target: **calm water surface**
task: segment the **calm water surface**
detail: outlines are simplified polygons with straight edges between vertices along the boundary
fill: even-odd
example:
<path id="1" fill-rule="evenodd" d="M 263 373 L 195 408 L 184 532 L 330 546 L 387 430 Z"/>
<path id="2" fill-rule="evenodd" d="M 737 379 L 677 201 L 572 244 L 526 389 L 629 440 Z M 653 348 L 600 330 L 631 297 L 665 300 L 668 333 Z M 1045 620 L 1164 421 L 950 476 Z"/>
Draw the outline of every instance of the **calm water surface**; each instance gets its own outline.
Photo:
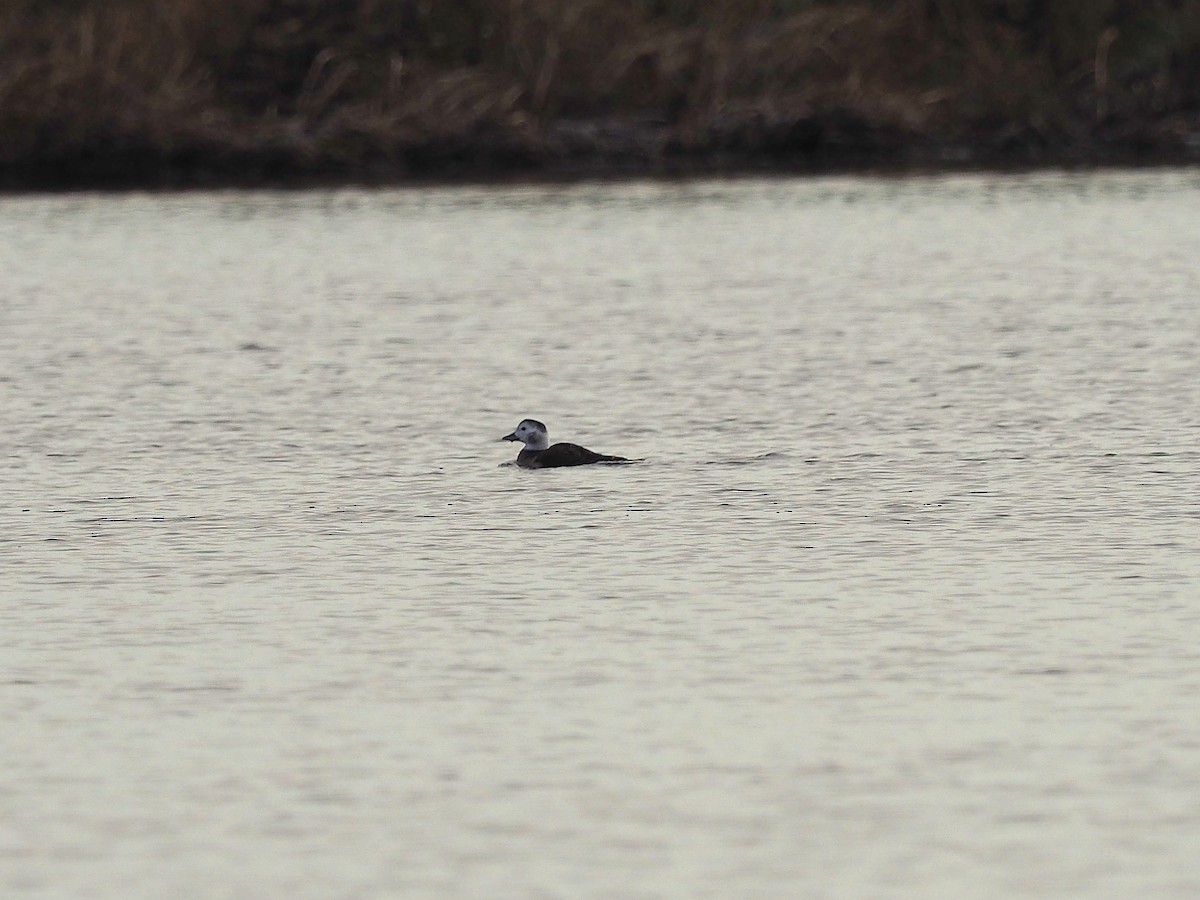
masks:
<path id="1" fill-rule="evenodd" d="M 1194 897 L 1200 894 L 1200 445 L 1200 173 L 712 182 L 377 191 L 37 197 L 0 199 L 0 518 L 1 895 L 8 897 L 422 897 L 521 898 Z M 646 460 L 636 465 L 523 472 L 499 438 L 526 415 L 547 421 L 552 437 Z"/>

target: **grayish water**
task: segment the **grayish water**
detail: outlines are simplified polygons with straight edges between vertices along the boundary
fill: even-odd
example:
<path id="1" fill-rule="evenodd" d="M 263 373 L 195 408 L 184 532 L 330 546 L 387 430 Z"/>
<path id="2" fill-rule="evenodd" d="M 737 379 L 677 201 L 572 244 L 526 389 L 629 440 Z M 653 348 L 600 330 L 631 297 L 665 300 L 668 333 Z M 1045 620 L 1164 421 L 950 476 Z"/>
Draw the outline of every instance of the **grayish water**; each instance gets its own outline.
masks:
<path id="1" fill-rule="evenodd" d="M 1200 519 L 1197 502 L 1200 299 L 1200 173 L 1148 173 L 179 195 L 24 197 L 0 200 L 0 395 L 2 399 L 0 893 L 6 897 L 1194 897 L 1200 894 Z M 529 472 L 505 464 L 516 448 L 495 441 L 526 415 L 546 420 L 553 436 L 645 463 Z"/>

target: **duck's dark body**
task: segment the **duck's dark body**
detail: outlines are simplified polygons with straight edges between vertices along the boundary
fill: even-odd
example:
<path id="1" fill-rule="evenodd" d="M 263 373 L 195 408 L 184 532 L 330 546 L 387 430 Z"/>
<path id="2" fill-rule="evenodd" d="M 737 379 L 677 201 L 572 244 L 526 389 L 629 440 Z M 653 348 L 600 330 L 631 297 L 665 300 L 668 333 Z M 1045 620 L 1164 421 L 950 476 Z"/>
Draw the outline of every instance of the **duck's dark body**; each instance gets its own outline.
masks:
<path id="1" fill-rule="evenodd" d="M 517 458 L 517 465 L 527 468 L 541 468 L 574 466 L 605 462 L 627 462 L 627 458 L 600 454 L 576 444 L 560 442 L 540 450 L 522 449 Z"/>

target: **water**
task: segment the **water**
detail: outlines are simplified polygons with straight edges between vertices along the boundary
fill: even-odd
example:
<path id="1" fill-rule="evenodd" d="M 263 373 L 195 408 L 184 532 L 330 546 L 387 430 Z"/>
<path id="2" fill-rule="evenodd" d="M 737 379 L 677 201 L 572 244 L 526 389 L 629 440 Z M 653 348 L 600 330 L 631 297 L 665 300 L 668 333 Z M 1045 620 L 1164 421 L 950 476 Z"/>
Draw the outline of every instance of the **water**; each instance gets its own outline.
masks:
<path id="1" fill-rule="evenodd" d="M 0 388 L 4 412 L 0 549 L 3 642 L 0 894 L 15 897 L 1194 897 L 1200 889 L 1200 654 L 1197 408 L 1200 379 L 1200 174 L 1145 173 L 166 195 L 23 197 L 0 200 Z M 496 441 L 526 415 L 547 421 L 552 437 L 646 460 L 636 465 L 527 472 L 505 464 L 516 448 Z"/>

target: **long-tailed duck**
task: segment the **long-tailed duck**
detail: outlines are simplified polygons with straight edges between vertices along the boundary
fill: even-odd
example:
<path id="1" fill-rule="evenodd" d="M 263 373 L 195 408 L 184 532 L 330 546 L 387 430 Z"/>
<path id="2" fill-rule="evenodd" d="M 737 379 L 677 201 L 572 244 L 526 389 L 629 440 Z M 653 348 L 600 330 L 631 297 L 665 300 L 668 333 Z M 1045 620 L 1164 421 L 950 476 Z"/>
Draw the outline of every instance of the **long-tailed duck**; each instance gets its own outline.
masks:
<path id="1" fill-rule="evenodd" d="M 513 432 L 500 439 L 507 441 L 522 441 L 524 445 L 516 460 L 517 465 L 527 468 L 539 468 L 573 466 L 606 462 L 629 462 L 625 457 L 603 455 L 572 443 L 549 444 L 546 426 L 541 422 L 525 418 Z"/>

